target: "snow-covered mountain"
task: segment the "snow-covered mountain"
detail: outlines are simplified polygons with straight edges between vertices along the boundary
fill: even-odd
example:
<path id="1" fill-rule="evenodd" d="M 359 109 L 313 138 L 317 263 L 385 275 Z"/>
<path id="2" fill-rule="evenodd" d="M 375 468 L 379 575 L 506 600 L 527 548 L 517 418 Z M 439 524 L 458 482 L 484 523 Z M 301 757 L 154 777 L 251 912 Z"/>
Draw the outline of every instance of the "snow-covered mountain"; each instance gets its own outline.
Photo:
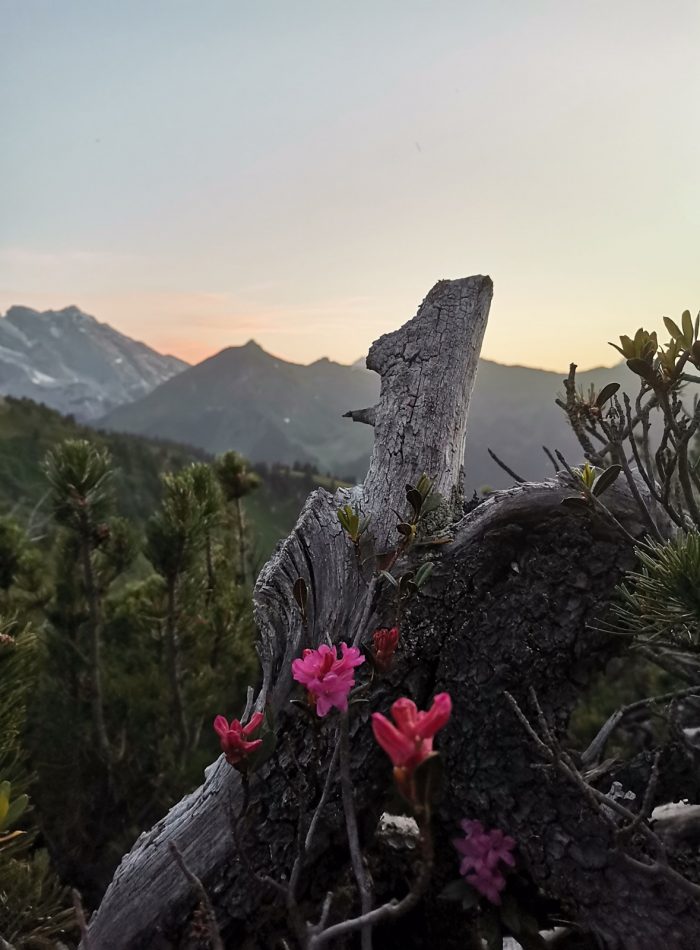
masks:
<path id="1" fill-rule="evenodd" d="M 187 364 L 174 357 L 160 354 L 144 344 L 131 339 L 73 306 L 57 311 L 39 311 L 23 306 L 12 306 L 0 320 L 0 394 L 30 398 L 82 420 L 94 420 L 118 406 L 142 397 L 185 368 Z"/>

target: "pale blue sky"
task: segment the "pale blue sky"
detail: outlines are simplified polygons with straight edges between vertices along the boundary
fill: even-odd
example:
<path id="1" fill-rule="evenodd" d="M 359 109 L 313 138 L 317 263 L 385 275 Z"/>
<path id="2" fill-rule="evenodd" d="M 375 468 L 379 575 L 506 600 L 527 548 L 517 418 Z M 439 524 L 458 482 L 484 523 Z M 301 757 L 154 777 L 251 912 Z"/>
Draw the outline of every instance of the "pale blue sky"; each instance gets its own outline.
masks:
<path id="1" fill-rule="evenodd" d="M 351 2 L 200 0 L 0 0 L 3 46 L 0 58 L 0 311 L 13 303 L 58 307 L 73 303 L 152 345 L 195 359 L 253 336 L 274 353 L 304 362 L 324 355 L 350 362 L 378 335 L 403 323 L 438 277 L 490 272 L 496 284 L 485 353 L 498 360 L 563 369 L 572 358 L 584 366 L 615 360 L 605 341 L 642 323 L 659 326 L 661 315 L 700 309 L 700 5 L 696 2 L 582 2 L 362 0 Z"/>

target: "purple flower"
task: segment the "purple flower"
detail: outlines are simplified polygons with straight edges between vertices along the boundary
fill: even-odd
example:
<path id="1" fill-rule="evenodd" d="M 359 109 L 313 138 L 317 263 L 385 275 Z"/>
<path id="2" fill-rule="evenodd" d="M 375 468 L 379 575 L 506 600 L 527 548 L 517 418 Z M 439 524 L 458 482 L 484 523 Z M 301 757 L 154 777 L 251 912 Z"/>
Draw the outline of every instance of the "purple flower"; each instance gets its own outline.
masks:
<path id="1" fill-rule="evenodd" d="M 516 842 L 497 828 L 487 832 L 480 821 L 466 819 L 461 822 L 461 827 L 465 834 L 464 838 L 453 839 L 453 844 L 461 856 L 460 865 L 460 872 L 476 890 L 494 904 L 501 904 L 501 895 L 506 883 L 500 865 L 513 866 L 515 862 L 512 852 Z"/>

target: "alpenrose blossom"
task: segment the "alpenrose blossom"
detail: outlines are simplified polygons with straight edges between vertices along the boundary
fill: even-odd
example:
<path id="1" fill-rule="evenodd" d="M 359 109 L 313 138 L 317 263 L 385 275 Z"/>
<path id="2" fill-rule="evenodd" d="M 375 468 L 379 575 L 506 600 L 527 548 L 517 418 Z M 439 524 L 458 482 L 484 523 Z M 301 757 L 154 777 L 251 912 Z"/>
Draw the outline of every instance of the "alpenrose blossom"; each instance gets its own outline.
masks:
<path id="1" fill-rule="evenodd" d="M 372 656 L 375 666 L 379 672 L 386 672 L 390 669 L 399 639 L 399 630 L 397 626 L 392 628 L 380 628 L 375 631 L 372 638 L 373 645 Z"/>
<path id="2" fill-rule="evenodd" d="M 219 715 L 215 718 L 213 726 L 220 739 L 221 748 L 229 764 L 239 769 L 244 768 L 246 758 L 262 745 L 262 739 L 256 739 L 250 740 L 249 737 L 259 728 L 263 721 L 264 714 L 256 711 L 244 727 L 239 720 L 234 719 L 229 723 L 225 716 Z"/>
<path id="3" fill-rule="evenodd" d="M 348 694 L 355 684 L 354 669 L 366 660 L 357 647 L 348 647 L 346 643 L 341 643 L 342 657 L 337 656 L 337 647 L 323 644 L 317 649 L 304 649 L 302 658 L 292 661 L 292 671 L 294 679 L 306 687 L 310 702 L 315 706 L 318 716 L 323 718 L 333 707 L 344 713 L 348 709 Z"/>
<path id="4" fill-rule="evenodd" d="M 391 709 L 392 722 L 380 713 L 373 713 L 372 718 L 372 727 L 375 739 L 391 760 L 394 767 L 394 776 L 400 791 L 408 800 L 413 798 L 411 780 L 416 767 L 433 754 L 433 738 L 448 722 L 451 714 L 452 706 L 450 695 L 446 692 L 435 695 L 431 708 L 427 711 L 419 711 L 413 701 L 407 698 L 402 698 L 394 702 Z"/>
<path id="5" fill-rule="evenodd" d="M 460 872 L 475 889 L 492 903 L 497 905 L 501 903 L 501 893 L 506 886 L 506 882 L 499 865 L 513 866 L 515 862 L 512 852 L 516 842 L 497 828 L 486 832 L 481 822 L 465 819 L 460 823 L 466 837 L 454 839 L 453 844 L 462 857 L 460 863 Z"/>

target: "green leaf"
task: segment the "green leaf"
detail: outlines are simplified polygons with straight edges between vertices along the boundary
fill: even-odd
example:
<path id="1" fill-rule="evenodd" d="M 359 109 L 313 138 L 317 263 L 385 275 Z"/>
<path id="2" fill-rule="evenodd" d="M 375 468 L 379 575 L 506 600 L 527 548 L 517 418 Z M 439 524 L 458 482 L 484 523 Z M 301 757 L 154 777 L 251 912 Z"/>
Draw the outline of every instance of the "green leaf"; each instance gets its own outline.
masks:
<path id="1" fill-rule="evenodd" d="M 431 491 L 433 486 L 433 481 L 423 472 L 416 486 L 416 488 L 420 493 L 424 499 L 427 498 Z"/>
<path id="2" fill-rule="evenodd" d="M 449 882 L 443 889 L 438 896 L 441 899 L 449 901 L 461 902 L 466 899 L 471 895 L 475 893 L 473 888 L 467 882 L 464 878 L 460 878 Z"/>
<path id="3" fill-rule="evenodd" d="M 615 464 L 604 470 L 596 479 L 592 488 L 592 494 L 597 497 L 607 490 L 616 481 L 622 470 L 621 465 Z"/>
<path id="4" fill-rule="evenodd" d="M 461 905 L 463 911 L 468 911 L 478 906 L 480 899 L 480 895 L 473 887 L 469 886 L 469 891 L 462 900 Z"/>
<path id="5" fill-rule="evenodd" d="M 403 591 L 412 585 L 415 586 L 414 581 L 415 575 L 413 571 L 409 571 L 402 575 L 399 581 L 399 589 Z"/>
<path id="6" fill-rule="evenodd" d="M 627 365 L 629 369 L 637 375 L 641 377 L 647 382 L 651 384 L 654 380 L 655 376 L 653 368 L 651 364 L 645 360 L 636 357 L 627 360 Z"/>
<path id="7" fill-rule="evenodd" d="M 577 495 L 573 496 L 569 496 L 562 499 L 561 504 L 563 506 L 575 508 L 587 508 L 589 504 L 588 499 L 582 495 Z"/>
<path id="8" fill-rule="evenodd" d="M 445 500 L 443 495 L 438 492 L 434 492 L 424 502 L 421 512 L 422 517 L 429 514 L 441 506 Z"/>
<path id="9" fill-rule="evenodd" d="M 423 496 L 417 489 L 409 488 L 406 493 L 406 497 L 416 516 L 420 515 L 424 500 Z"/>
<path id="10" fill-rule="evenodd" d="M 664 317 L 663 320 L 667 330 L 671 336 L 675 340 L 682 339 L 684 335 L 683 332 L 674 321 L 667 317 Z"/>
<path id="11" fill-rule="evenodd" d="M 7 781 L 3 781 L 0 785 L 0 831 L 6 826 L 6 818 L 9 812 L 10 804 L 11 784 Z"/>
<path id="12" fill-rule="evenodd" d="M 11 802 L 4 820 L 1 826 L 8 828 L 18 821 L 28 806 L 29 800 L 27 795 L 24 794 L 19 796 Z"/>
<path id="13" fill-rule="evenodd" d="M 503 894 L 500 915 L 502 921 L 515 936 L 520 932 L 522 924 L 519 905 L 513 896 L 509 894 Z"/>
<path id="14" fill-rule="evenodd" d="M 600 408 L 611 398 L 615 395 L 620 388 L 620 383 L 612 382 L 603 387 L 599 393 L 595 401 L 595 405 Z"/>
<path id="15" fill-rule="evenodd" d="M 693 329 L 694 331 L 693 322 L 690 312 L 686 309 L 682 315 L 683 339 L 684 344 L 689 348 L 693 342 Z"/>
<path id="16" fill-rule="evenodd" d="M 399 583 L 388 571 L 384 570 L 380 570 L 379 574 L 393 586 L 398 589 Z"/>
<path id="17" fill-rule="evenodd" d="M 427 561 L 420 565 L 415 575 L 414 580 L 415 586 L 419 589 L 424 585 L 431 575 L 434 567 L 433 562 Z"/>
<path id="18" fill-rule="evenodd" d="M 505 893 L 502 898 L 500 916 L 503 923 L 522 946 L 526 950 L 546 950 L 547 946 L 540 934 L 537 920 L 520 905 L 512 894 Z"/>

